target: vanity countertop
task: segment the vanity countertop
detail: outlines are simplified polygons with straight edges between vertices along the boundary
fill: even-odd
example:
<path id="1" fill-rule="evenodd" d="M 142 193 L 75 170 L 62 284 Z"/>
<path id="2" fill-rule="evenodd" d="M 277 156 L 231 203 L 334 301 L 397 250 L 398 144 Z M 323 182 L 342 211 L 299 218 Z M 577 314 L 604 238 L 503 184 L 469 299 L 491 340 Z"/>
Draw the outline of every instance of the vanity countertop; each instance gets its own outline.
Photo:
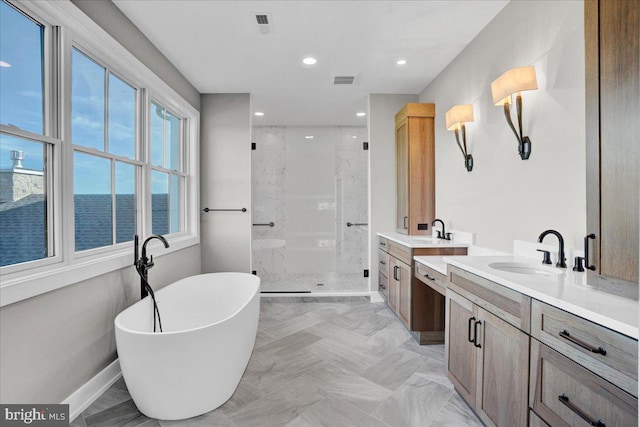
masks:
<path id="1" fill-rule="evenodd" d="M 452 265 L 505 286 L 526 295 L 559 308 L 633 338 L 638 339 L 638 316 L 639 308 L 638 301 L 603 291 L 586 285 L 586 273 L 573 272 L 571 268 L 561 269 L 546 266 L 541 268 L 553 269 L 561 273 L 556 275 L 524 274 L 502 271 L 489 265 L 495 263 L 518 263 L 535 264 L 536 261 L 529 258 L 513 256 L 456 256 L 452 257 L 444 256 L 442 262 Z"/>
<path id="2" fill-rule="evenodd" d="M 447 274 L 447 263 L 443 260 L 444 256 L 414 256 L 414 260 L 419 263 L 436 271 L 446 276 Z"/>
<path id="3" fill-rule="evenodd" d="M 404 246 L 410 248 L 465 248 L 469 246 L 468 244 L 456 241 L 454 236 L 453 240 L 449 241 L 435 238 L 431 236 L 409 236 L 394 232 L 378 232 L 377 235 Z"/>

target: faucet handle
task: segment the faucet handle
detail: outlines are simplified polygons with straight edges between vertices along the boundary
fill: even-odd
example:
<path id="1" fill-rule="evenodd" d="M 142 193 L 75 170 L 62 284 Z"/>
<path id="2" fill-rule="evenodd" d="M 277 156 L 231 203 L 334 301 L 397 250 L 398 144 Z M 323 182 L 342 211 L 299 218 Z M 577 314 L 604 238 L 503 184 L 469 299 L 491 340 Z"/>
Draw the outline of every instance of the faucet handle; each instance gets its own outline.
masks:
<path id="1" fill-rule="evenodd" d="M 443 239 L 443 238 L 442 234 L 440 230 L 436 230 L 437 234 L 437 238 L 439 239 Z"/>
<path id="2" fill-rule="evenodd" d="M 575 257 L 573 271 L 582 272 L 584 272 L 585 271 L 583 267 L 583 261 L 586 259 L 582 257 Z"/>
<path id="3" fill-rule="evenodd" d="M 552 264 L 550 257 L 550 252 L 545 250 L 539 249 L 536 250 L 543 253 L 543 258 L 542 263 L 545 264 Z"/>
<path id="4" fill-rule="evenodd" d="M 446 234 L 445 232 L 445 240 L 449 240 L 450 241 L 451 239 L 452 232 L 451 234 L 451 232 L 447 232 Z"/>

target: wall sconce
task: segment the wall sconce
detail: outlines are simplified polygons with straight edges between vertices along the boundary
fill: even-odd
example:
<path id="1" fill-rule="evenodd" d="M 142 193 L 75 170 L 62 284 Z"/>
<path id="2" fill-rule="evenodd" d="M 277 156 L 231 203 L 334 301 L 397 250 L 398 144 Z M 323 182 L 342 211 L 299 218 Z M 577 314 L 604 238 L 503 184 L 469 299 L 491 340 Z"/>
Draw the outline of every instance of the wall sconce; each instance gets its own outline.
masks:
<path id="1" fill-rule="evenodd" d="M 473 106 L 469 104 L 465 104 L 463 105 L 456 105 L 446 112 L 445 118 L 447 130 L 455 132 L 456 141 L 465 159 L 465 164 L 467 171 L 471 171 L 473 167 L 473 159 L 472 155 L 468 153 L 466 139 L 465 122 L 474 122 Z M 460 141 L 459 133 L 462 132 L 462 144 Z"/>
<path id="2" fill-rule="evenodd" d="M 518 148 L 521 159 L 525 160 L 528 159 L 531 153 L 531 142 L 528 136 L 523 136 L 522 127 L 522 100 L 520 92 L 528 90 L 534 90 L 538 89 L 535 70 L 535 66 L 526 66 L 512 69 L 502 74 L 499 78 L 492 82 L 491 87 L 494 105 L 497 106 L 503 105 L 505 117 L 510 127 L 514 133 L 518 141 Z M 516 99 L 518 126 L 519 133 L 517 132 L 511 118 L 510 106 L 512 102 L 512 95 L 516 93 Z"/>

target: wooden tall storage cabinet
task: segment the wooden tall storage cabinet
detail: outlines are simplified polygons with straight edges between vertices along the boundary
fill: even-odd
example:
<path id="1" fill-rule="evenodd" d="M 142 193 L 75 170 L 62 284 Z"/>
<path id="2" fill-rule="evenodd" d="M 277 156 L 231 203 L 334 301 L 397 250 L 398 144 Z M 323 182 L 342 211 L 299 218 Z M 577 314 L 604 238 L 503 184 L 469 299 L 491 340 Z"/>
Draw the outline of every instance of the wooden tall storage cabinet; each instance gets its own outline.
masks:
<path id="1" fill-rule="evenodd" d="M 414 235 L 423 235 L 430 234 L 429 227 L 435 217 L 435 137 L 434 128 L 435 104 L 429 103 L 408 103 L 395 115 L 396 149 L 397 194 L 396 232 L 401 234 Z"/>
<path id="2" fill-rule="evenodd" d="M 639 227 L 640 145 L 638 139 L 640 127 L 640 2 L 636 0 L 586 0 L 585 4 L 586 112 L 587 197 L 587 233 L 595 235 L 595 240 L 589 243 L 592 251 L 585 263 L 595 265 L 596 271 L 588 271 L 588 281 L 590 285 L 610 287 L 613 282 L 623 281 L 637 287 L 639 267 L 638 263 Z"/>

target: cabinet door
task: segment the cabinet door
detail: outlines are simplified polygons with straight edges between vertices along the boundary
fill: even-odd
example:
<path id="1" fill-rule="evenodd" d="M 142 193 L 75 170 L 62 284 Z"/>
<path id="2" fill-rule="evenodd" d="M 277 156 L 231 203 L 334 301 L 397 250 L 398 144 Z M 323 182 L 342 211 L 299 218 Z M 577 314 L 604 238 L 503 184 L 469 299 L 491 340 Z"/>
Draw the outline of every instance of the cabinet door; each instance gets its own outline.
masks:
<path id="1" fill-rule="evenodd" d="M 476 348 L 470 340 L 473 334 L 473 325 L 476 320 L 473 303 L 447 288 L 446 295 L 446 314 L 447 318 L 446 327 L 446 346 L 447 352 L 446 359 L 448 376 L 458 392 L 466 402 L 473 406 L 475 402 L 476 390 Z"/>
<path id="2" fill-rule="evenodd" d="M 396 231 L 403 234 L 408 234 L 408 230 L 409 192 L 409 184 L 408 180 L 409 172 L 409 159 L 408 122 L 406 119 L 396 130 L 396 180 L 397 186 L 396 193 L 397 197 L 396 224 Z"/>
<path id="3" fill-rule="evenodd" d="M 396 265 L 400 262 L 391 256 L 389 259 L 389 270 L 388 291 L 388 304 L 392 311 L 397 314 L 398 310 L 399 294 L 399 281 L 397 280 L 399 267 Z"/>
<path id="4" fill-rule="evenodd" d="M 586 105 L 587 211 L 587 231 L 596 235 L 589 263 L 596 265 L 596 271 L 588 271 L 588 282 L 593 285 L 605 286 L 612 281 L 607 278 L 620 279 L 638 285 L 639 210 L 638 192 L 640 185 L 640 175 L 638 165 L 640 161 L 640 147 L 638 143 L 640 107 L 640 3 L 636 0 L 604 1 L 585 1 Z"/>
<path id="5" fill-rule="evenodd" d="M 398 268 L 397 274 L 399 287 L 398 294 L 398 316 L 403 323 L 409 328 L 411 321 L 411 290 L 412 272 L 411 267 L 401 262 L 397 262 Z"/>
<path id="6" fill-rule="evenodd" d="M 477 352 L 477 356 L 476 411 L 478 415 L 487 426 L 527 427 L 528 421 L 528 382 L 529 360 L 529 336 L 501 319 L 478 307 L 477 312 L 477 319 L 481 322 L 476 340 L 481 346 Z"/>

